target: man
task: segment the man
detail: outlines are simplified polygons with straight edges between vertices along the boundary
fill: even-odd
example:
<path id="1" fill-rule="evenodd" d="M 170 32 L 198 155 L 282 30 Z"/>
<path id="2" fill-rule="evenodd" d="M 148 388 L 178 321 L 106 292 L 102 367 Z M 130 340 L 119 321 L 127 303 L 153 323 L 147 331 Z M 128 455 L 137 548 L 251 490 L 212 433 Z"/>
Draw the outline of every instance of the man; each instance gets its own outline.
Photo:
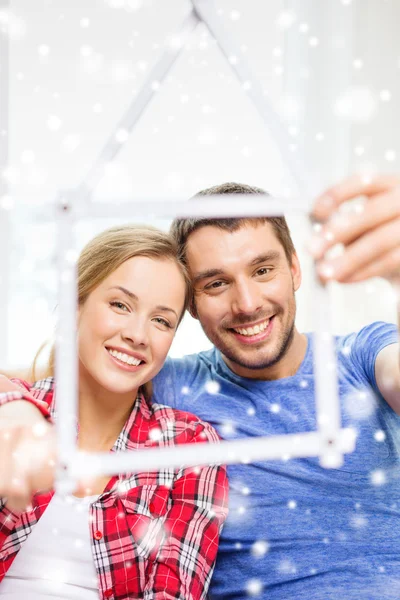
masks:
<path id="1" fill-rule="evenodd" d="M 317 459 L 270 461 L 229 467 L 230 489 L 230 514 L 223 533 L 211 590 L 212 599 L 242 599 L 251 596 L 273 600 L 338 598 L 376 600 L 400 598 L 400 476 L 396 434 L 400 421 L 394 411 L 400 411 L 400 380 L 398 334 L 395 326 L 376 322 L 357 333 L 336 339 L 343 425 L 357 430 L 356 452 L 345 457 L 344 466 L 337 470 L 321 469 Z M 186 219 L 173 222 L 172 232 L 178 241 L 194 283 L 192 310 L 215 349 L 168 362 L 154 382 L 154 397 L 168 401 L 176 408 L 191 411 L 212 423 L 224 439 L 293 433 L 316 430 L 315 413 L 312 336 L 299 333 L 295 324 L 295 293 L 301 284 L 301 269 L 285 220 L 279 218 L 243 220 Z M 371 276 L 384 276 L 394 284 L 400 281 L 400 204 L 399 177 L 380 177 L 366 184 L 356 177 L 326 192 L 315 204 L 315 216 L 326 222 L 321 232 L 310 243 L 321 279 L 345 282 L 361 281 Z M 363 194 L 367 199 L 363 212 L 340 217 L 336 210 L 344 201 Z M 260 189 L 227 184 L 203 191 L 201 195 L 224 193 L 263 193 Z M 331 260 L 324 258 L 326 251 L 337 242 L 345 245 L 344 255 Z"/>
<path id="2" fill-rule="evenodd" d="M 398 334 L 395 326 L 379 323 L 364 328 L 361 332 L 337 339 L 343 426 L 355 427 L 358 435 L 355 453 L 346 456 L 343 468 L 325 471 L 315 459 L 270 461 L 229 467 L 231 491 L 230 514 L 222 534 L 219 557 L 210 593 L 213 600 L 255 597 L 271 600 L 328 599 L 397 600 L 400 596 L 399 522 L 400 506 L 398 418 L 395 413 L 400 411 L 400 379 Z M 174 222 L 172 231 L 180 243 L 195 285 L 191 311 L 215 346 L 213 350 L 169 362 L 154 382 L 155 397 L 176 407 L 193 412 L 214 424 L 224 439 L 315 430 L 314 387 L 312 335 L 301 334 L 295 327 L 295 293 L 301 282 L 300 266 L 284 218 L 234 221 L 192 220 Z M 355 177 L 329 190 L 315 203 L 315 216 L 326 224 L 310 245 L 322 280 L 333 279 L 344 282 L 360 281 L 371 276 L 383 276 L 396 285 L 400 280 L 400 178 L 381 176 L 367 183 Z M 337 210 L 342 203 L 363 194 L 367 199 L 364 210 L 341 218 Z M 261 193 L 260 189 L 225 185 L 202 193 L 244 192 Z M 19 419 L 31 424 L 36 408 L 19 404 Z M 328 261 L 326 251 L 335 243 L 344 244 L 344 254 Z M 2 420 L 15 418 L 12 404 L 0 408 Z"/>

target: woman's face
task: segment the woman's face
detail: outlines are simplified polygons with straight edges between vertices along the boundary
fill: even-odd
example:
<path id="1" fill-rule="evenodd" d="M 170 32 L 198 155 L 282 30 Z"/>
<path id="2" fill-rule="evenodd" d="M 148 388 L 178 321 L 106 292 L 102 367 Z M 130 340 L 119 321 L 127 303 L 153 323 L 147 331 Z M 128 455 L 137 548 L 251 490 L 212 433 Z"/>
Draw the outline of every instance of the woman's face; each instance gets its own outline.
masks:
<path id="1" fill-rule="evenodd" d="M 86 385 L 118 395 L 130 395 L 137 390 L 139 386 L 151 380 L 160 370 L 165 360 L 173 339 L 184 304 L 185 290 L 184 278 L 176 264 L 171 260 L 154 259 L 138 256 L 128 260 L 121 265 L 95 289 L 91 293 L 79 310 L 78 327 L 78 338 L 81 385 L 83 377 Z"/>

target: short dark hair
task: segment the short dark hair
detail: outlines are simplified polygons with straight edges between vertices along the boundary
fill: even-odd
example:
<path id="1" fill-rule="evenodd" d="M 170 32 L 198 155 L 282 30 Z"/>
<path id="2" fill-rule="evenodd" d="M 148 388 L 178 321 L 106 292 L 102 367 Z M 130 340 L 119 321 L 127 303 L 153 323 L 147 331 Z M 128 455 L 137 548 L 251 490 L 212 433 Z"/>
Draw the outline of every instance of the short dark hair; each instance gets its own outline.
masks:
<path id="1" fill-rule="evenodd" d="M 175 239 L 178 245 L 179 255 L 182 261 L 186 264 L 186 249 L 187 241 L 191 233 L 205 226 L 213 226 L 223 230 L 233 232 L 248 224 L 266 223 L 270 223 L 273 229 L 275 234 L 282 246 L 289 264 L 292 265 L 292 259 L 295 249 L 285 217 L 280 217 L 223 218 L 194 218 L 174 219 L 171 225 L 170 232 Z M 271 195 L 261 188 L 233 182 L 229 182 L 202 190 L 195 195 L 195 197 L 225 194 L 261 194 L 267 196 Z"/>

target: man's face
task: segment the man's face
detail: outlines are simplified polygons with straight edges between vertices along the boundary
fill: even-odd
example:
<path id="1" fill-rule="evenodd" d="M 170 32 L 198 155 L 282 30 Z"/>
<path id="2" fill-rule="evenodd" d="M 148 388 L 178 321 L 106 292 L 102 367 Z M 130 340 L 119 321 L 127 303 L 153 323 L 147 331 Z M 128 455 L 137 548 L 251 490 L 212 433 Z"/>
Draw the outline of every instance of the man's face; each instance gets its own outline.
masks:
<path id="1" fill-rule="evenodd" d="M 225 231 L 213 226 L 204 226 L 191 234 L 187 243 L 187 260 L 194 284 L 196 314 L 208 338 L 223 354 L 226 362 L 234 372 L 242 376 L 253 378 L 259 377 L 261 369 L 266 369 L 278 363 L 286 354 L 290 347 L 293 338 L 296 307 L 294 293 L 300 286 L 301 274 L 297 256 L 293 256 L 292 267 L 288 262 L 283 248 L 278 240 L 270 223 L 258 223 L 244 226 L 233 232 Z"/>

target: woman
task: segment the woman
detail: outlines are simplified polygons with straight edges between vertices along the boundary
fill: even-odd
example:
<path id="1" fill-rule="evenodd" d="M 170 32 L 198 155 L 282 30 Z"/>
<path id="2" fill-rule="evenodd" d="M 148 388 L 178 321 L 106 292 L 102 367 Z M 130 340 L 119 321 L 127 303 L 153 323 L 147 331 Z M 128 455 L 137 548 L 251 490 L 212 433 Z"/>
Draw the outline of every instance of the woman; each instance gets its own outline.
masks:
<path id="1" fill-rule="evenodd" d="M 0 598 L 71 598 L 99 598 L 194 599 L 205 598 L 213 569 L 220 530 L 227 514 L 227 481 L 224 467 L 170 469 L 99 478 L 84 485 L 69 499 L 51 493 L 34 493 L 30 506 L 21 513 L 13 509 L 46 483 L 52 483 L 54 442 L 50 425 L 44 432 L 42 415 L 49 421 L 56 416 L 55 387 L 51 358 L 49 377 L 32 385 L 22 382 L 17 386 L 4 378 L 0 386 L 0 420 L 6 429 L 0 443 L 2 462 L 0 477 L 0 494 L 8 496 L 13 505 L 2 501 L 0 505 Z M 78 329 L 79 385 L 78 446 L 81 451 L 115 451 L 218 440 L 215 431 L 194 416 L 149 402 L 149 383 L 162 366 L 190 297 L 190 284 L 185 270 L 176 257 L 176 247 L 168 235 L 153 228 L 126 226 L 111 229 L 97 236 L 83 249 L 78 264 Z M 12 427 L 9 413 L 21 399 L 18 423 L 32 423 L 34 413 L 39 427 Z"/>

